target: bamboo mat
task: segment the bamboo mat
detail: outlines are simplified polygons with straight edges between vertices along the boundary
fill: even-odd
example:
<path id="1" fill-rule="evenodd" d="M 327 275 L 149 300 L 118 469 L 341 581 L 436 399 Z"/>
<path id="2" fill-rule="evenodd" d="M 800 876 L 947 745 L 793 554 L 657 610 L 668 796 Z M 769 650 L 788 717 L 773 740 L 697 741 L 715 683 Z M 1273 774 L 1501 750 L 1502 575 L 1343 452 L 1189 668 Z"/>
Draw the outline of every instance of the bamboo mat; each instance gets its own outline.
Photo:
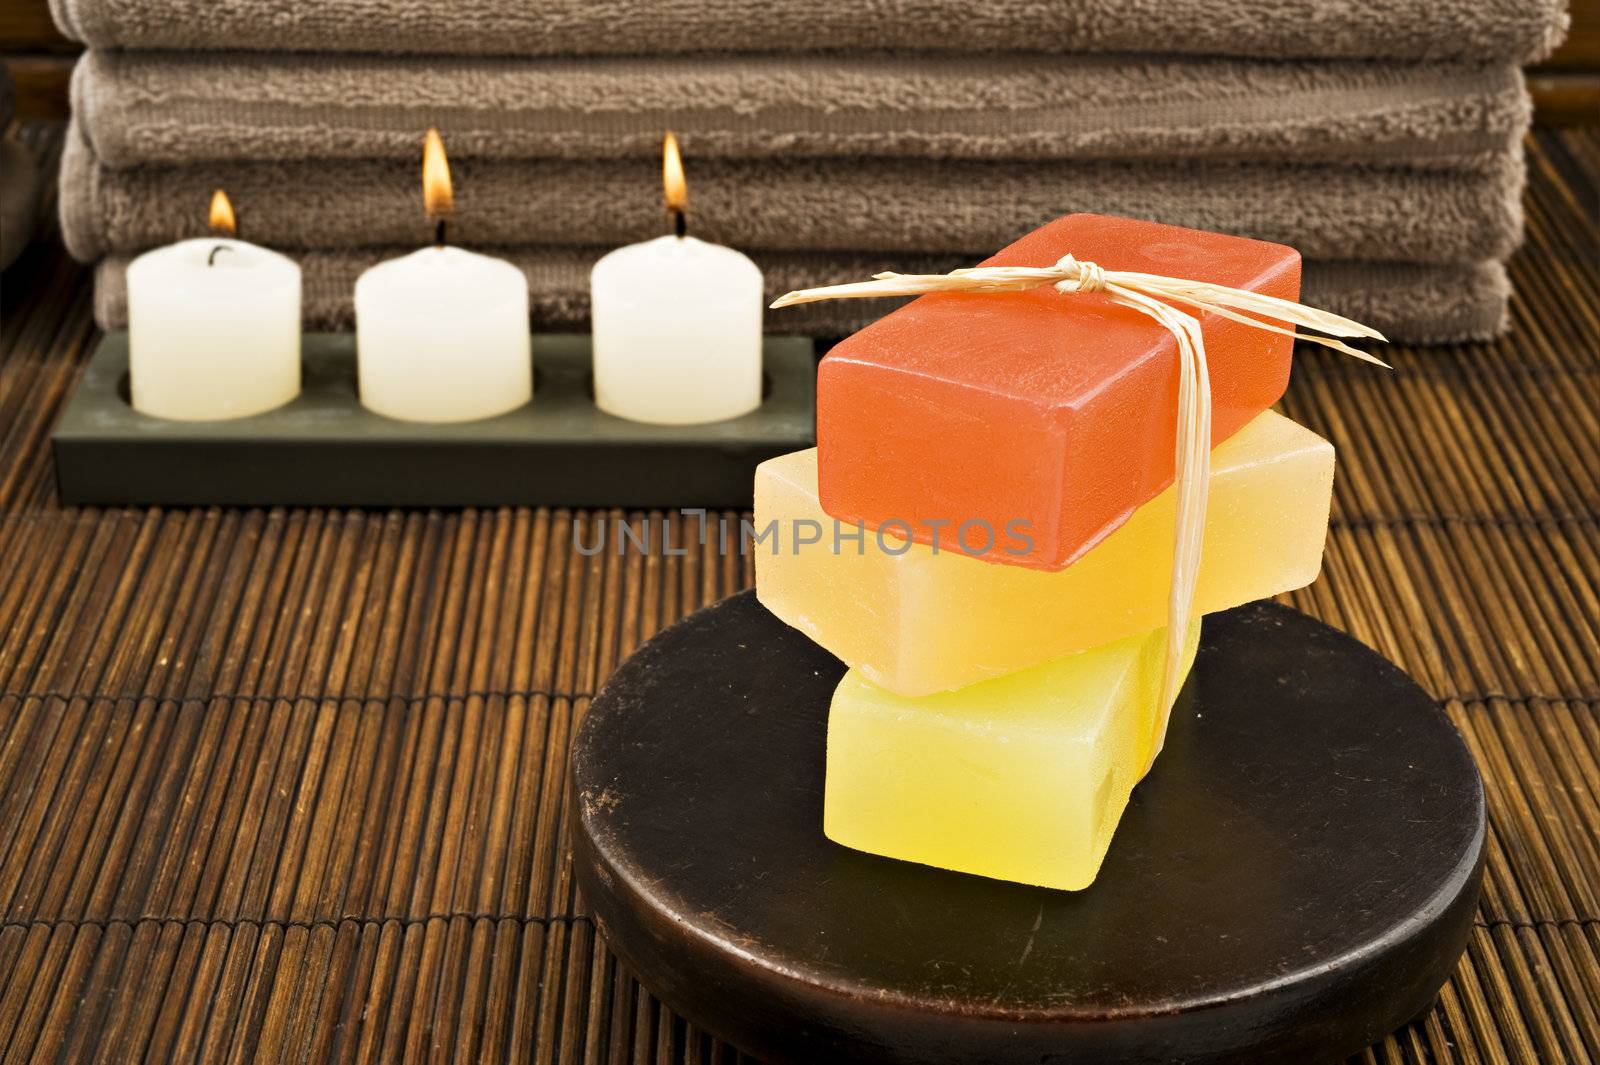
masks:
<path id="1" fill-rule="evenodd" d="M 694 528 L 674 516 L 510 509 L 450 512 L 64 509 L 54 502 L 47 433 L 94 338 L 85 273 L 45 246 L 6 276 L 0 419 L 0 1061 L 492 1061 L 661 1063 L 735 1061 L 739 1055 L 667 1012 L 605 952 L 567 871 L 563 779 L 565 747 L 592 694 L 621 659 L 664 624 L 750 583 L 749 563 L 695 547 L 682 557 L 653 553 L 580 557 L 570 545 L 605 519 L 666 523 L 677 545 L 694 544 Z M 1484 770 L 1492 825 L 1485 894 L 1470 950 L 1433 1011 L 1357 1059 L 1376 1062 L 1592 1062 L 1600 1043 L 1600 351 L 1600 283 L 1595 242 L 1600 130 L 1541 131 L 1530 141 L 1529 248 L 1513 263 L 1515 334 L 1503 343 L 1393 352 L 1392 375 L 1305 351 L 1282 409 L 1339 445 L 1335 512 L 1322 579 L 1286 601 L 1349 631 L 1405 667 L 1448 708 Z M 59 130 L 25 131 L 48 154 Z"/>

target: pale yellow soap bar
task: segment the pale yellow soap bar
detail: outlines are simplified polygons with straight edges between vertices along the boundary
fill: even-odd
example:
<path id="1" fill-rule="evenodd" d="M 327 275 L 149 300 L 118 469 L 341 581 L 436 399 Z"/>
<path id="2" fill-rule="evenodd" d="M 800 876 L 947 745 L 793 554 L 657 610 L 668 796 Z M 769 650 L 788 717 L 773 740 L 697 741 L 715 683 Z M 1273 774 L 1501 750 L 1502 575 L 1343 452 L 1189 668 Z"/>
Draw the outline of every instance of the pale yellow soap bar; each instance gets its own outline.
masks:
<path id="1" fill-rule="evenodd" d="M 1157 630 L 960 690 L 915 698 L 894 695 L 850 670 L 834 693 L 828 726 L 824 828 L 829 839 L 858 850 L 977 875 L 1061 889 L 1079 890 L 1094 880 L 1132 790 L 1148 762 L 1158 722 L 1165 630 Z M 1201 625 L 1191 625 L 1183 665 L 1185 676 L 1193 662 Z"/>
<path id="2" fill-rule="evenodd" d="M 808 449 L 763 462 L 756 474 L 754 525 L 759 534 L 776 522 L 769 537 L 754 544 L 758 599 L 768 608 L 884 689 L 910 696 L 961 688 L 1164 625 L 1166 618 L 1174 521 L 1174 493 L 1170 487 L 1073 564 L 1054 573 L 988 561 L 1005 557 L 998 546 L 986 559 L 904 542 L 886 533 L 887 552 L 870 529 L 860 545 L 850 539 L 857 527 L 837 524 L 817 504 L 816 452 Z M 1262 413 L 1215 450 L 1203 555 L 1193 610 L 1198 614 L 1214 612 L 1304 586 L 1318 574 L 1326 536 L 1334 463 L 1332 444 L 1274 412 Z"/>

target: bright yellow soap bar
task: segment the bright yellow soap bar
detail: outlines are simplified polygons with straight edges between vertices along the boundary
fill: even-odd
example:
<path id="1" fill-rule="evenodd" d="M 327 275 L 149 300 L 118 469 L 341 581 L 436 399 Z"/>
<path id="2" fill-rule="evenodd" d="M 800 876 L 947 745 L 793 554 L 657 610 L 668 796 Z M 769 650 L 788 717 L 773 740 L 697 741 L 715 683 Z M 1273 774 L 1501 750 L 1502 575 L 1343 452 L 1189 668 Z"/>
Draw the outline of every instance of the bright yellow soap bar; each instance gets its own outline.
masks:
<path id="1" fill-rule="evenodd" d="M 849 670 L 833 696 L 828 727 L 824 827 L 828 838 L 854 849 L 973 874 L 1060 889 L 1078 890 L 1093 882 L 1132 790 L 1148 761 L 1158 723 L 1165 631 L 1160 629 L 964 689 L 916 698 L 900 697 L 868 682 L 858 670 Z M 1193 662 L 1201 626 L 1191 625 L 1183 666 L 1185 676 Z"/>
<path id="2" fill-rule="evenodd" d="M 818 505 L 815 450 L 769 459 L 756 472 L 754 525 L 759 533 L 776 521 L 774 534 L 754 545 L 758 598 L 767 608 L 883 688 L 908 697 L 955 689 L 1162 626 L 1166 618 L 1174 524 L 1174 491 L 1169 487 L 1073 564 L 1055 573 L 1003 564 L 1004 530 L 997 530 L 997 548 L 983 558 L 901 541 L 886 530 L 887 552 L 870 529 L 859 544 L 849 538 L 857 527 L 837 524 Z M 1309 430 L 1271 411 L 1261 414 L 1215 450 L 1202 562 L 1194 603 L 1195 614 L 1214 612 L 1310 584 L 1319 571 L 1327 529 L 1334 461 L 1333 446 Z"/>

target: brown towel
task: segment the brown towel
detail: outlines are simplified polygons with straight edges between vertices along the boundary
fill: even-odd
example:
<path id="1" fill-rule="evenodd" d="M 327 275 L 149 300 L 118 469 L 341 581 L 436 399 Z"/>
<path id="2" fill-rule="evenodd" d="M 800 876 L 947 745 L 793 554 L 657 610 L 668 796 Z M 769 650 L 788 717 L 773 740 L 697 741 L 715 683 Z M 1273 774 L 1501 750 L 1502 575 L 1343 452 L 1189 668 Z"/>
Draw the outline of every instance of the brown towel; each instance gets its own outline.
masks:
<path id="1" fill-rule="evenodd" d="M 938 51 L 1151 52 L 1267 57 L 1533 60 L 1547 54 L 1563 36 L 1567 22 L 1564 0 L 1153 0 L 875 0 L 871 4 L 842 0 L 464 0 L 151 0 L 50 0 L 58 24 L 67 35 L 96 47 L 461 54 L 554 55 L 912 48 Z"/>
<path id="2" fill-rule="evenodd" d="M 1441 167 L 1472 165 L 1518 141 L 1530 111 L 1520 72 L 1510 64 L 1275 62 L 1198 58 L 1005 55 L 795 55 L 548 59 L 90 52 L 73 78 L 74 114 L 100 162 L 110 167 L 254 159 L 418 159 L 420 130 L 438 124 L 453 158 L 656 158 L 662 129 L 674 128 L 691 156 L 876 156 L 1104 160 L 1195 158 Z"/>
<path id="3" fill-rule="evenodd" d="M 1487 171 L 1452 172 L 1283 165 L 931 160 L 700 159 L 690 168 L 691 229 L 701 236 L 744 249 L 791 251 L 986 252 L 1062 214 L 1081 211 L 1122 215 L 1287 243 L 1310 258 L 1421 262 L 1468 262 L 1505 256 L 1519 241 L 1523 171 L 1520 151 L 1507 151 Z M 243 236 L 281 249 L 421 245 L 433 232 L 421 209 L 419 167 L 414 161 L 280 161 L 112 171 L 96 164 L 87 146 L 70 132 L 62 170 L 61 203 L 64 236 L 74 255 L 89 261 L 109 252 L 134 252 L 205 231 L 205 208 L 214 187 L 225 188 L 236 206 Z M 604 161 L 479 160 L 458 164 L 454 238 L 470 246 L 617 245 L 653 236 L 663 230 L 659 163 L 650 158 Z"/>
<path id="4" fill-rule="evenodd" d="M 1504 329 L 1509 289 L 1503 267 L 1493 262 L 1453 266 L 1312 261 L 1305 264 L 1302 294 L 1307 303 L 1369 323 L 1398 343 L 1446 343 L 1489 338 Z M 588 274 L 593 262 L 605 249 L 512 249 L 499 252 L 522 268 L 529 280 L 536 328 L 585 330 L 588 325 Z M 802 287 L 864 279 L 876 271 L 942 272 L 972 263 L 973 259 L 956 256 L 888 256 L 864 253 L 810 254 L 775 253 L 755 256 L 765 272 L 768 298 Z M 301 253 L 296 256 L 304 272 L 303 309 L 308 329 L 349 329 L 353 326 L 352 291 L 357 276 L 369 266 L 410 248 Z M 897 300 L 825 302 L 766 313 L 766 327 L 769 332 L 843 336 L 882 316 Z M 126 256 L 113 256 L 98 268 L 95 305 L 97 321 L 106 329 L 126 328 Z"/>

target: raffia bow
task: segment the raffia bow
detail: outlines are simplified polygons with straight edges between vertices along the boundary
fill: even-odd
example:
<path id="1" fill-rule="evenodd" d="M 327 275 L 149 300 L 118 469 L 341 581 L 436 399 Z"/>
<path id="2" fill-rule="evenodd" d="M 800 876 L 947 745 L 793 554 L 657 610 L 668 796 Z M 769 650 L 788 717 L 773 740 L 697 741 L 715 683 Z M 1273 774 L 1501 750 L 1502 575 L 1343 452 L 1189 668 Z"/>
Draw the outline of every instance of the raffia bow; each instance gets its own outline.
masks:
<path id="1" fill-rule="evenodd" d="M 876 274 L 872 281 L 792 291 L 771 304 L 774 309 L 821 300 L 924 295 L 939 292 L 1020 292 L 1049 284 L 1066 293 L 1104 293 L 1111 301 L 1151 317 L 1174 336 L 1179 352 L 1178 414 L 1175 447 L 1176 524 L 1169 595 L 1161 707 L 1146 771 L 1162 748 L 1179 685 L 1184 644 L 1193 610 L 1193 597 L 1200 564 L 1211 471 L 1211 392 L 1203 332 L 1197 318 L 1174 305 L 1193 307 L 1257 329 L 1305 340 L 1386 368 L 1389 364 L 1332 337 L 1363 337 L 1384 341 L 1382 334 L 1355 321 L 1288 300 L 1217 284 L 1152 274 L 1108 270 L 1068 254 L 1051 267 L 996 266 L 968 268 L 937 275 Z M 1314 329 L 1329 336 L 1297 334 L 1295 327 Z"/>

